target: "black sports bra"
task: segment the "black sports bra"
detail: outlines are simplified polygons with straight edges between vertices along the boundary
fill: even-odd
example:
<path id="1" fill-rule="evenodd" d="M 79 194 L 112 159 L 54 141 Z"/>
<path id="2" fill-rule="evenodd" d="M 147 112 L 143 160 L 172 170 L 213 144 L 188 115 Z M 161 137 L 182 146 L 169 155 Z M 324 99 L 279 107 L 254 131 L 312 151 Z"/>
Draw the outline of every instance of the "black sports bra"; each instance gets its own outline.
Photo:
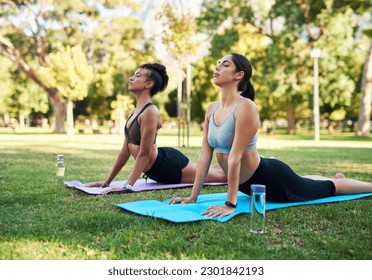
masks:
<path id="1" fill-rule="evenodd" d="M 147 103 L 133 120 L 130 125 L 131 126 L 127 127 L 128 121 L 132 116 L 134 113 L 134 112 L 129 116 L 125 126 L 124 129 L 125 137 L 127 138 L 128 142 L 136 145 L 140 145 L 141 140 L 140 127 L 139 123 L 138 122 L 138 117 L 143 113 L 145 109 L 153 104 L 150 102 L 151 103 Z M 156 143 L 156 134 L 155 136 L 154 143 Z"/>

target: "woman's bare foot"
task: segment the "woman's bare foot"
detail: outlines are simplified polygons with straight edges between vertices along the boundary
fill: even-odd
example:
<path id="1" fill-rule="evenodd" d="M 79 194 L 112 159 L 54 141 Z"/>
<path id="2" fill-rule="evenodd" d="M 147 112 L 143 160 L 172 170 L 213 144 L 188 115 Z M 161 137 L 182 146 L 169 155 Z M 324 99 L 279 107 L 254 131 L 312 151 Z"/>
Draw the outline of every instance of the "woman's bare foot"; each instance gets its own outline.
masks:
<path id="1" fill-rule="evenodd" d="M 346 178 L 344 174 L 340 173 L 336 173 L 334 177 L 334 179 L 342 179 Z"/>

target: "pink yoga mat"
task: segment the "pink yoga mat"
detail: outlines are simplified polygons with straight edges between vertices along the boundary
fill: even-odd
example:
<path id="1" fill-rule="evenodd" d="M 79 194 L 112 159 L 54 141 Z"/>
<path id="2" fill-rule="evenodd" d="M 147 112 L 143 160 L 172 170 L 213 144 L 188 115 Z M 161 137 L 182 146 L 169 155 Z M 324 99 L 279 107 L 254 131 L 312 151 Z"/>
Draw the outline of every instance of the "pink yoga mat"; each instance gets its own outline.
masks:
<path id="1" fill-rule="evenodd" d="M 100 194 L 106 194 L 112 192 L 136 192 L 153 190 L 170 189 L 175 188 L 190 187 L 194 184 L 190 183 L 178 184 L 164 184 L 158 183 L 150 179 L 139 179 L 135 184 L 131 190 L 123 188 L 124 184 L 126 180 L 115 181 L 111 182 L 110 186 L 106 188 L 93 187 L 86 187 L 86 185 L 91 184 L 96 182 L 85 183 L 81 183 L 80 181 L 73 180 L 75 181 L 65 181 L 64 184 L 68 187 L 74 188 L 89 194 L 99 195 Z M 204 186 L 213 186 L 226 185 L 227 183 L 212 182 L 210 183 L 205 183 Z"/>

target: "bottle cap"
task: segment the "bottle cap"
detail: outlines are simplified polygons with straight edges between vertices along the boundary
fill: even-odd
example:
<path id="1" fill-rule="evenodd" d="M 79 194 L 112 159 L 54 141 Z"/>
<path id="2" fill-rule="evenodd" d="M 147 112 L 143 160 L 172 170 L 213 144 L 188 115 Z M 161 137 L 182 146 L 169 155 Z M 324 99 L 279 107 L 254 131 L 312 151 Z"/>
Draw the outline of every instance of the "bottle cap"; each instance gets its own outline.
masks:
<path id="1" fill-rule="evenodd" d="M 259 192 L 261 193 L 265 192 L 266 188 L 266 186 L 265 185 L 253 184 L 252 183 L 251 188 L 252 192 Z"/>
<path id="2" fill-rule="evenodd" d="M 58 154 L 57 156 L 57 160 L 63 160 L 64 159 L 64 155 L 62 154 Z"/>

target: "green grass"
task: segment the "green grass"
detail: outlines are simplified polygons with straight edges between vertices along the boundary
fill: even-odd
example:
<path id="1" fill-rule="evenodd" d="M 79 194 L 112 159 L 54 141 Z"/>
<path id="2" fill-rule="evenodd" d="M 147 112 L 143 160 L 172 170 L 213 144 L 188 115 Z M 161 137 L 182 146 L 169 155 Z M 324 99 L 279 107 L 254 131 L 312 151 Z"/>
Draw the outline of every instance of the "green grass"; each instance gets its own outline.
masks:
<path id="1" fill-rule="evenodd" d="M 96 181 L 106 179 L 122 143 L 123 135 L 76 135 L 71 142 L 63 135 L 46 134 L 45 131 L 33 130 L 15 134 L 6 130 L 0 131 L 0 259 L 22 260 L 27 259 L 133 259 L 138 260 L 167 259 L 264 259 L 277 260 L 300 259 L 372 259 L 371 243 L 372 198 L 331 204 L 314 205 L 276 210 L 267 213 L 266 235 L 254 235 L 249 233 L 249 215 L 240 215 L 225 223 L 210 221 L 182 224 L 176 224 L 157 219 L 137 215 L 118 209 L 112 204 L 147 199 L 164 200 L 176 194 L 186 196 L 190 194 L 191 188 L 102 196 L 90 196 L 76 190 L 54 186 L 54 164 L 58 153 L 65 154 L 66 170 L 65 180 Z M 362 180 L 372 181 L 372 139 L 356 139 L 349 135 L 328 136 L 319 143 L 314 143 L 309 135 L 285 136 L 259 136 L 259 148 L 261 155 L 277 157 L 288 163 L 300 174 L 319 174 L 332 177 L 335 172 L 342 171 L 348 176 Z M 158 146 L 177 145 L 177 136 L 168 132 L 158 137 Z M 199 147 L 181 148 L 193 161 L 197 160 Z M 227 187 L 205 187 L 201 193 L 225 192 Z M 132 159 L 117 179 L 125 179 L 133 165 Z M 199 134 L 190 139 L 191 145 L 198 146 L 202 138 Z"/>

